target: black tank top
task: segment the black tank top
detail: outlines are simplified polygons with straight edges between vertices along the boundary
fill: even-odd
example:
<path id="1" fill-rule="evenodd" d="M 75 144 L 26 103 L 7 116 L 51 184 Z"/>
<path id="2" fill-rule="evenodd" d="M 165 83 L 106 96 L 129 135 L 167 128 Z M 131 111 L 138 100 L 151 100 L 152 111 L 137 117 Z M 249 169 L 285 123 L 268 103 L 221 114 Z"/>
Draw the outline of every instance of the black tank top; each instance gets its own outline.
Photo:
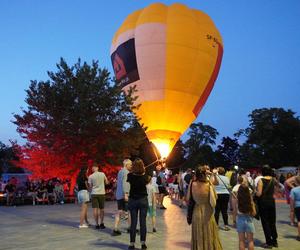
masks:
<path id="1" fill-rule="evenodd" d="M 274 191 L 274 181 L 272 177 L 270 180 L 263 178 L 261 179 L 263 183 L 263 188 L 262 193 L 261 200 L 273 200 L 274 198 L 273 199 Z"/>

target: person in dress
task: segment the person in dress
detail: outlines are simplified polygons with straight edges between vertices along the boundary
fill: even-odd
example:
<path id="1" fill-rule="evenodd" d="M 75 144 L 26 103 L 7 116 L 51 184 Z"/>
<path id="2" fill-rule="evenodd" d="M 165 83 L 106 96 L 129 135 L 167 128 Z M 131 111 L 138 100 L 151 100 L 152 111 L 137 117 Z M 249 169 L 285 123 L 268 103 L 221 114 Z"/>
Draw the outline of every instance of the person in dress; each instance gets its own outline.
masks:
<path id="1" fill-rule="evenodd" d="M 205 166 L 200 166 L 196 171 L 196 180 L 191 183 L 189 188 L 192 192 L 192 197 L 195 202 L 192 219 L 192 229 L 191 250 L 223 250 L 219 237 L 218 228 L 215 220 L 214 213 L 214 209 L 210 202 L 210 186 L 211 184 L 208 179 L 209 174 Z M 188 197 L 188 199 L 190 195 L 190 191 Z"/>
<path id="2" fill-rule="evenodd" d="M 255 216 L 256 212 L 254 203 L 248 186 L 244 184 L 241 184 L 238 189 L 237 196 L 237 230 L 239 238 L 239 250 L 245 250 L 245 241 L 247 238 L 248 246 L 248 250 L 253 250 L 254 248 L 254 240 L 253 235 L 255 231 L 253 219 L 253 216 Z"/>
<path id="3" fill-rule="evenodd" d="M 146 236 L 147 232 L 146 221 L 148 206 L 147 190 L 146 185 L 151 181 L 151 177 L 145 174 L 145 167 L 143 161 L 140 159 L 136 159 L 133 163 L 132 172 L 128 174 L 127 180 L 130 185 L 130 190 L 129 195 L 128 208 L 130 212 L 131 217 L 130 238 L 130 244 L 128 249 L 135 249 L 136 230 L 137 226 L 138 216 L 139 214 L 140 233 L 141 249 L 147 249 L 146 242 Z"/>

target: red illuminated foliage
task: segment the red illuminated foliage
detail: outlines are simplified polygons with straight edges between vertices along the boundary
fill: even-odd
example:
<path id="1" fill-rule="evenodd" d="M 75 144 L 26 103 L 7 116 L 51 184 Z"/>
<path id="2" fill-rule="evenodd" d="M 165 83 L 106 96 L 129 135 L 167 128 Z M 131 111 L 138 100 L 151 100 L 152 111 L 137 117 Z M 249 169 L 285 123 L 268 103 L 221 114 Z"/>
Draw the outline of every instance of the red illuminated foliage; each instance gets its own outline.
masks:
<path id="1" fill-rule="evenodd" d="M 135 97 L 132 96 L 136 90 L 132 89 L 126 94 L 122 92 L 121 87 L 110 80 L 109 72 L 105 69 L 100 69 L 97 62 L 93 62 L 92 65 L 78 61 L 74 66 L 69 67 L 65 61 L 61 58 L 57 72 L 48 72 L 49 81 L 32 81 L 27 92 L 26 102 L 28 107 L 22 110 L 22 114 L 14 116 L 17 129 L 21 136 L 27 140 L 26 146 L 14 146 L 19 158 L 18 165 L 31 171 L 35 177 L 49 178 L 55 177 L 75 179 L 78 171 L 82 165 L 88 162 L 98 162 L 106 167 L 102 170 L 110 176 L 119 169 L 113 167 L 121 164 L 123 158 L 129 156 L 137 151 L 138 147 L 145 137 L 144 131 L 138 124 L 134 115 L 131 110 Z"/>

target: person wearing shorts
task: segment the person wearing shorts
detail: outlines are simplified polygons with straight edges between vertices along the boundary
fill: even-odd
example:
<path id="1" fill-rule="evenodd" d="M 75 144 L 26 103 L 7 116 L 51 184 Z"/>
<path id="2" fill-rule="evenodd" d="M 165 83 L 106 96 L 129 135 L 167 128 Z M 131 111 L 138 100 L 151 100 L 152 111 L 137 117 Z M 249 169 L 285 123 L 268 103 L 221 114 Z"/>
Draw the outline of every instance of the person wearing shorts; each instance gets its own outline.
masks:
<path id="1" fill-rule="evenodd" d="M 115 236 L 121 235 L 121 231 L 119 230 L 120 218 L 121 217 L 126 218 L 127 216 L 128 226 L 128 230 L 129 232 L 130 224 L 130 217 L 127 213 L 128 209 L 128 197 L 130 189 L 130 185 L 127 181 L 127 177 L 129 172 L 130 172 L 132 167 L 132 163 L 130 159 L 125 159 L 123 162 L 123 168 L 118 172 L 117 179 L 117 184 L 116 195 L 118 211 L 115 216 L 115 222 L 114 229 L 112 235 Z"/>
<path id="2" fill-rule="evenodd" d="M 87 167 L 82 167 L 78 175 L 77 180 L 78 193 L 77 194 L 78 204 L 82 205 L 81 206 L 80 219 L 80 223 L 79 228 L 88 228 L 89 224 L 87 217 L 88 202 L 90 201 L 90 198 L 88 190 L 88 184 L 87 171 Z"/>
<path id="3" fill-rule="evenodd" d="M 104 222 L 104 213 L 105 193 L 105 185 L 109 185 L 107 178 L 103 172 L 99 172 L 99 168 L 98 164 L 94 164 L 92 168 L 93 172 L 93 174 L 89 176 L 88 181 L 89 186 L 91 190 L 92 205 L 94 218 L 96 223 L 96 229 L 105 229 Z M 100 225 L 99 222 L 99 218 L 100 220 Z"/>
<path id="4" fill-rule="evenodd" d="M 248 250 L 254 250 L 254 237 L 253 237 L 255 230 L 254 226 L 253 217 L 256 213 L 255 207 L 251 194 L 247 185 L 242 183 L 239 187 L 237 193 L 237 201 L 236 206 L 237 206 L 236 210 L 238 211 L 236 225 L 239 238 L 239 250 L 243 250 L 247 247 L 245 245 L 246 238 L 247 240 L 248 246 Z"/>
<path id="5" fill-rule="evenodd" d="M 295 179 L 295 180 L 297 187 L 292 188 L 292 189 L 290 193 L 290 201 L 291 205 L 294 210 L 294 214 L 297 219 L 298 235 L 296 239 L 299 241 L 300 241 L 300 176 L 297 176 Z"/>

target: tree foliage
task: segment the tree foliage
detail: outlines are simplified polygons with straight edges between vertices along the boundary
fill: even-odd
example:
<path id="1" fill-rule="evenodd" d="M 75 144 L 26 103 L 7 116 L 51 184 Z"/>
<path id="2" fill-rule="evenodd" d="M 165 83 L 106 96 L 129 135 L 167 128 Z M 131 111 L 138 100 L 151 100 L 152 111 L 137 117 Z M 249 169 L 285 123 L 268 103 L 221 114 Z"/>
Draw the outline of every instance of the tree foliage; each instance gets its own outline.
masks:
<path id="1" fill-rule="evenodd" d="M 249 115 L 250 121 L 249 127 L 240 131 L 240 135 L 244 135 L 246 137 L 246 141 L 241 148 L 242 161 L 245 165 L 252 166 L 257 166 L 265 164 L 269 164 L 274 167 L 277 167 L 291 165 L 298 165 L 300 162 L 300 122 L 299 117 L 296 117 L 294 112 L 290 110 L 285 110 L 281 108 L 263 108 L 261 109 L 256 109 Z"/>
<path id="2" fill-rule="evenodd" d="M 21 113 L 14 115 L 14 122 L 17 126 L 17 130 L 27 141 L 26 145 L 18 148 L 21 164 L 28 168 L 46 172 L 56 174 L 75 173 L 82 163 L 90 160 L 100 162 L 104 164 L 120 164 L 120 159 L 134 153 L 145 136 L 143 129 L 139 126 L 135 117 L 131 110 L 138 108 L 133 106 L 133 101 L 138 97 L 135 97 L 135 89 L 131 88 L 127 94 L 122 91 L 120 86 L 112 81 L 108 70 L 100 68 L 97 62 L 93 61 L 91 65 L 82 63 L 80 59 L 73 66 L 69 66 L 64 59 L 61 59 L 56 72 L 48 72 L 49 80 L 45 81 L 31 81 L 26 97 L 27 109 L 23 109 Z"/>
<path id="3" fill-rule="evenodd" d="M 223 166 L 227 168 L 229 168 L 239 163 L 240 161 L 240 146 L 237 138 L 223 137 L 220 145 L 218 145 L 217 150 L 217 154 L 219 154 L 218 163 L 218 164 Z"/>

